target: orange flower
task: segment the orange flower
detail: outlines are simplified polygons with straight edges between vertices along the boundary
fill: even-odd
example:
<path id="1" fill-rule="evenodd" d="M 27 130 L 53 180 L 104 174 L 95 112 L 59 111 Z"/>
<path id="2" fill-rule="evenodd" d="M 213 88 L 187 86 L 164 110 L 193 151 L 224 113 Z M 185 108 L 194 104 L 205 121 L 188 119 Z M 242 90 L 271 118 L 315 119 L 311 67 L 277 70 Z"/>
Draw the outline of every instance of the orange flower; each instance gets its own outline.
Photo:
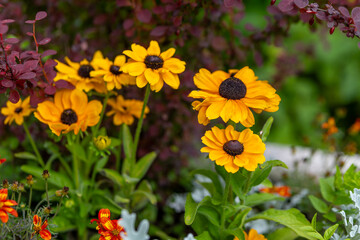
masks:
<path id="1" fill-rule="evenodd" d="M 103 234 L 101 233 L 106 230 L 104 228 L 102 225 L 102 220 L 105 221 L 110 218 L 110 214 L 111 214 L 109 209 L 101 209 L 98 214 L 98 219 L 91 219 L 91 223 L 95 222 L 99 225 L 96 228 L 97 231 L 98 229 L 99 234 Z"/>
<path id="2" fill-rule="evenodd" d="M 286 186 L 281 186 L 279 187 L 266 188 L 262 188 L 261 187 L 260 192 L 268 193 L 277 194 L 283 197 L 290 197 L 291 195 L 290 191 L 290 187 Z"/>
<path id="3" fill-rule="evenodd" d="M 260 234 L 259 235 L 255 229 L 251 229 L 248 235 L 245 231 L 244 233 L 245 237 L 245 240 L 266 240 L 268 239 L 263 236 L 265 235 Z M 236 236 L 234 239 L 235 240 L 239 240 Z"/>
<path id="4" fill-rule="evenodd" d="M 122 226 L 118 225 L 118 220 L 110 220 L 108 217 L 105 221 L 105 218 L 102 218 L 101 223 L 105 230 L 105 231 L 101 233 L 102 236 L 98 239 L 101 240 L 120 240 L 124 239 L 120 236 L 121 231 L 122 232 L 126 233 L 125 232 L 124 228 Z"/>
<path id="5" fill-rule="evenodd" d="M 2 159 L 0 159 L 0 165 L 6 161 L 6 159 L 4 158 Z"/>
<path id="6" fill-rule="evenodd" d="M 18 214 L 15 209 L 11 208 L 11 206 L 14 206 L 18 204 L 13 200 L 6 200 L 8 195 L 8 190 L 6 189 L 1 189 L 0 192 L 0 218 L 3 223 L 7 223 L 9 216 L 8 218 L 8 213 L 12 214 L 13 216 L 18 217 Z"/>
<path id="7" fill-rule="evenodd" d="M 51 233 L 46 229 L 45 229 L 48 225 L 48 223 L 46 219 L 43 224 L 41 218 L 41 217 L 37 216 L 39 215 L 34 215 L 33 220 L 34 228 L 34 232 L 32 234 L 32 238 L 36 233 L 36 235 L 39 234 L 42 239 L 46 240 L 50 240 L 51 238 Z"/>
<path id="8" fill-rule="evenodd" d="M 355 122 L 349 129 L 349 133 L 354 135 L 360 132 L 360 118 L 357 118 Z"/>
<path id="9" fill-rule="evenodd" d="M 322 125 L 322 129 L 327 129 L 327 132 L 325 134 L 326 137 L 338 132 L 338 128 L 336 126 L 335 119 L 332 117 L 330 117 L 327 122 L 323 123 Z"/>

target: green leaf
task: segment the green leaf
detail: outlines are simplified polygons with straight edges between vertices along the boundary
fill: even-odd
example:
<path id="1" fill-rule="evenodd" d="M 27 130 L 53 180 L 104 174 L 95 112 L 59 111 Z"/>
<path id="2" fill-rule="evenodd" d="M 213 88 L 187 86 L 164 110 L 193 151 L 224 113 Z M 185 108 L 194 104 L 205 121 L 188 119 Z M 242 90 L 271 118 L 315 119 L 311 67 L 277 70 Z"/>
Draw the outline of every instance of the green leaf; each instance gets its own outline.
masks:
<path id="1" fill-rule="evenodd" d="M 244 224 L 247 215 L 251 210 L 253 208 L 249 207 L 246 207 L 245 209 L 241 211 L 235 216 L 234 220 L 230 223 L 229 227 L 230 229 L 235 228 L 242 228 Z"/>
<path id="2" fill-rule="evenodd" d="M 322 200 L 312 195 L 309 195 L 308 197 L 310 200 L 315 209 L 319 212 L 325 214 L 323 213 L 327 213 L 329 209 L 326 203 Z"/>
<path id="3" fill-rule="evenodd" d="M 279 166 L 287 169 L 288 168 L 286 164 L 283 162 L 279 160 L 270 160 L 268 161 L 267 161 L 259 167 L 256 169 L 250 181 L 250 187 L 259 185 L 261 183 L 267 178 L 271 171 L 272 167 Z"/>
<path id="4" fill-rule="evenodd" d="M 239 228 L 236 228 L 232 229 L 226 229 L 226 231 L 225 232 L 233 236 L 235 236 L 240 240 L 245 240 L 245 236 L 243 230 L 244 229 Z"/>
<path id="5" fill-rule="evenodd" d="M 252 207 L 266 202 L 276 200 L 283 201 L 286 199 L 273 194 L 267 193 L 254 193 L 256 194 L 248 195 L 246 198 L 245 205 Z"/>
<path id="6" fill-rule="evenodd" d="M 220 215 L 217 210 L 214 206 L 204 205 L 202 205 L 202 206 L 198 208 L 198 213 L 203 215 L 213 224 L 218 227 L 220 226 Z"/>
<path id="7" fill-rule="evenodd" d="M 297 234 L 289 228 L 281 228 L 276 230 L 267 236 L 267 239 L 270 240 L 293 240 L 297 238 Z"/>
<path id="8" fill-rule="evenodd" d="M 336 214 L 334 212 L 330 211 L 329 212 L 323 215 L 323 217 L 331 221 L 332 222 L 337 222 Z"/>
<path id="9" fill-rule="evenodd" d="M 271 127 L 273 123 L 273 117 L 269 117 L 263 127 L 260 133 L 262 141 L 265 142 L 270 132 Z"/>
<path id="10" fill-rule="evenodd" d="M 94 167 L 94 172 L 95 174 L 99 172 L 99 171 L 103 169 L 103 168 L 106 164 L 108 160 L 108 157 L 102 157 L 101 159 L 97 161 Z"/>
<path id="11" fill-rule="evenodd" d="M 331 203 L 335 201 L 336 197 L 336 195 L 334 187 L 334 177 L 330 177 L 326 178 L 320 178 L 320 190 L 323 197 L 326 201 L 331 202 Z"/>
<path id="12" fill-rule="evenodd" d="M 92 201 L 94 202 L 94 206 L 96 204 L 98 209 L 103 208 L 108 208 L 110 211 L 115 213 L 116 214 L 121 214 L 121 211 L 122 209 L 117 203 L 107 196 L 106 196 L 104 192 L 100 190 L 96 190 L 98 191 L 94 191 L 92 195 Z"/>
<path id="13" fill-rule="evenodd" d="M 140 179 L 144 177 L 156 157 L 156 153 L 155 152 L 151 152 L 142 157 L 135 165 L 134 169 L 133 167 L 130 176 L 136 178 Z"/>
<path id="14" fill-rule="evenodd" d="M 302 213 L 298 210 L 293 208 L 286 210 L 270 209 L 256 215 L 248 219 L 247 222 L 252 221 L 256 219 L 264 219 L 274 221 L 279 223 L 293 230 L 297 235 L 311 240 L 315 239 L 319 239 L 323 240 L 323 238 L 313 227 Z"/>
<path id="15" fill-rule="evenodd" d="M 116 184 L 121 187 L 125 186 L 126 183 L 124 178 L 121 174 L 114 170 L 110 169 L 103 169 L 102 171 L 103 175 L 104 175 L 110 179 Z"/>
<path id="16" fill-rule="evenodd" d="M 268 188 L 272 188 L 273 186 L 272 182 L 267 178 L 265 179 L 264 180 L 261 184 Z"/>
<path id="17" fill-rule="evenodd" d="M 317 223 L 317 213 L 315 213 L 312 219 L 311 224 L 315 230 L 316 228 L 317 230 L 317 225 L 316 227 Z"/>
<path id="18" fill-rule="evenodd" d="M 222 196 L 223 192 L 223 188 L 220 182 L 219 177 L 216 173 L 210 170 L 200 169 L 198 169 L 191 172 L 191 174 L 192 176 L 198 174 L 204 176 L 208 178 L 212 181 L 213 190 L 212 191 L 208 191 L 212 194 L 213 197 L 216 193 L 221 196 Z"/>
<path id="19" fill-rule="evenodd" d="M 243 171 L 246 172 L 246 170 L 242 170 L 241 168 L 241 170 L 230 176 L 230 183 L 235 194 L 241 199 L 245 199 L 245 195 L 243 192 L 243 187 L 247 180 L 248 176 L 244 175 Z"/>
<path id="20" fill-rule="evenodd" d="M 195 238 L 195 239 L 200 240 L 211 240 L 212 238 L 209 233 L 210 232 L 206 231 L 202 233 L 196 237 Z"/>
<path id="21" fill-rule="evenodd" d="M 336 224 L 332 226 L 327 229 L 324 234 L 324 238 L 325 240 L 329 240 L 333 234 L 334 234 L 337 229 L 339 225 L 340 224 Z"/>
<path id="22" fill-rule="evenodd" d="M 131 159 L 133 159 L 133 139 L 129 128 L 126 124 L 122 124 L 122 128 L 123 144 L 124 151 L 126 158 Z M 133 169 L 132 168 L 132 165 L 129 165 L 130 169 L 129 170 Z"/>
<path id="23" fill-rule="evenodd" d="M 80 144 L 74 142 L 70 145 L 71 144 L 67 145 L 67 147 L 71 153 L 77 157 L 81 160 L 85 161 L 86 162 L 88 161 L 85 150 L 84 149 Z"/>
<path id="24" fill-rule="evenodd" d="M 222 177 L 224 181 L 225 181 L 227 174 L 229 174 L 225 169 L 223 166 L 220 166 L 215 163 L 214 162 L 216 172 Z"/>
<path id="25" fill-rule="evenodd" d="M 133 196 L 141 195 L 147 198 L 152 204 L 156 204 L 157 200 L 155 195 L 146 191 L 138 190 L 136 190 L 133 194 Z"/>
<path id="26" fill-rule="evenodd" d="M 211 201 L 211 197 L 210 196 L 206 196 L 200 203 L 196 203 L 193 199 L 190 193 L 187 196 L 186 202 L 185 205 L 185 216 L 184 214 L 185 224 L 187 225 L 191 225 L 194 221 L 198 210 L 201 205 L 209 201 Z"/>
<path id="27" fill-rule="evenodd" d="M 48 183 L 55 186 L 59 188 L 63 188 L 65 186 L 69 187 L 71 192 L 73 190 L 74 190 L 73 184 L 71 180 L 68 176 L 64 175 L 61 173 L 54 171 L 49 171 L 50 175 L 50 178 L 48 179 Z M 25 172 L 34 176 L 34 177 L 42 180 L 43 179 L 42 177 L 43 169 L 39 167 L 35 166 L 27 165 L 22 165 L 21 168 L 21 170 Z"/>
<path id="28" fill-rule="evenodd" d="M 13 155 L 17 158 L 31 160 L 35 160 L 36 162 L 37 158 L 34 154 L 33 154 L 29 152 L 18 152 L 20 153 L 16 153 Z"/>

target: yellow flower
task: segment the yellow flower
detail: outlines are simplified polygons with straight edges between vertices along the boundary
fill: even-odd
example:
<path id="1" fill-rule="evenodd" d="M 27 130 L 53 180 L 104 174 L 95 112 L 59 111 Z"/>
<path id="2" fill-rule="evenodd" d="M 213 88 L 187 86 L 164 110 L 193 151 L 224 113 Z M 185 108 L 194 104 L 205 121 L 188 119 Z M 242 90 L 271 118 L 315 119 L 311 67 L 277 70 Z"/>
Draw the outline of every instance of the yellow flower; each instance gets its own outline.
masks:
<path id="1" fill-rule="evenodd" d="M 249 232 L 249 236 L 246 232 L 244 232 L 245 238 L 245 240 L 266 240 L 268 239 L 263 236 L 265 235 L 260 234 L 259 235 L 255 229 L 251 229 Z M 235 240 L 239 240 L 236 236 L 234 239 Z"/>
<path id="2" fill-rule="evenodd" d="M 120 94 L 116 99 L 109 99 L 108 103 L 112 108 L 113 109 L 106 113 L 106 116 L 110 116 L 114 115 L 113 119 L 114 125 L 120 125 L 124 123 L 128 125 L 131 125 L 134 121 L 134 117 L 139 118 L 140 118 L 143 104 L 143 102 L 138 100 L 132 100 L 134 99 L 128 100 L 124 99 Z M 149 109 L 146 105 L 145 112 L 144 116 L 145 118 L 145 114 L 149 112 Z"/>
<path id="3" fill-rule="evenodd" d="M 227 172 L 234 173 L 238 171 L 240 166 L 249 171 L 253 171 L 257 168 L 258 164 L 262 164 L 265 160 L 264 154 L 265 148 L 265 144 L 261 140 L 259 136 L 253 133 L 250 129 L 246 129 L 240 132 L 234 130 L 233 126 L 229 125 L 224 129 L 219 129 L 218 127 L 214 127 L 210 130 L 206 132 L 202 139 L 202 141 L 206 146 L 201 149 L 201 152 L 208 152 L 210 160 L 214 161 L 217 165 L 226 167 L 225 168 Z"/>
<path id="4" fill-rule="evenodd" d="M 30 107 L 30 97 L 27 97 L 23 102 L 21 99 L 16 103 L 15 104 L 7 100 L 6 107 L 1 108 L 1 113 L 6 116 L 4 123 L 10 125 L 15 119 L 16 124 L 18 125 L 22 125 L 24 120 L 24 116 L 29 116 L 34 109 Z"/>
<path id="5" fill-rule="evenodd" d="M 156 41 L 151 41 L 148 49 L 136 44 L 132 44 L 131 49 L 133 50 L 125 50 L 123 53 L 132 59 L 132 61 L 125 64 L 121 69 L 124 72 L 136 77 L 136 83 L 139 88 L 143 88 L 145 86 L 149 83 L 152 90 L 157 92 L 160 91 L 163 86 L 164 82 L 172 88 L 177 89 L 180 83 L 178 75 L 179 74 L 185 71 L 185 62 L 178 59 L 172 57 L 175 52 L 175 48 L 171 48 L 166 51 L 162 53 L 161 52 L 159 45 Z"/>
<path id="6" fill-rule="evenodd" d="M 88 101 L 87 95 L 82 91 L 77 89 L 71 90 L 67 89 L 56 92 L 54 97 L 54 101 L 50 101 L 48 100 L 38 104 L 37 110 L 34 114 L 37 119 L 42 122 L 49 125 L 52 132 L 58 136 L 62 133 L 67 133 L 73 130 L 75 134 L 78 134 L 79 130 L 86 131 L 87 126 L 93 126 L 97 124 L 100 118 L 100 114 L 102 109 L 102 104 L 97 100 Z"/>
<path id="7" fill-rule="evenodd" d="M 93 63 L 97 59 L 103 59 L 102 53 L 98 50 L 94 55 L 93 59 L 90 63 L 87 59 L 84 59 L 78 63 L 77 62 L 73 62 L 67 57 L 65 57 L 65 60 L 68 65 L 67 65 L 56 60 L 57 64 L 55 68 L 58 72 L 53 81 L 63 80 L 67 81 L 74 85 L 77 89 L 84 90 L 87 92 L 93 89 L 100 93 L 105 93 L 106 89 L 104 80 L 100 77 L 93 77 L 89 74 L 93 71 L 99 69 L 99 67 Z"/>
<path id="8" fill-rule="evenodd" d="M 126 58 L 124 55 L 120 55 L 115 58 L 114 62 L 113 62 L 106 58 L 106 59 L 102 58 L 94 59 L 93 61 L 95 65 L 99 67 L 99 69 L 90 72 L 90 76 L 93 77 L 103 77 L 103 78 L 106 83 L 107 90 L 113 90 L 115 86 L 116 89 L 121 89 L 123 84 L 124 85 L 135 85 L 135 77 L 131 76 L 127 73 L 123 73 L 120 69 L 126 62 Z"/>
<path id="9" fill-rule="evenodd" d="M 205 99 L 200 103 L 193 105 L 194 110 L 199 111 L 199 119 L 203 119 L 200 123 L 205 125 L 209 122 L 208 120 L 216 119 L 220 117 L 226 122 L 230 119 L 236 123 L 240 122 L 246 127 L 252 127 L 255 122 L 253 114 L 250 109 L 258 113 L 263 111 L 274 112 L 278 110 L 278 106 L 281 100 L 275 89 L 265 81 L 258 81 L 253 71 L 249 67 L 245 67 L 239 70 L 232 70 L 228 73 L 221 71 L 216 71 L 212 73 L 205 69 L 201 69 L 194 77 L 194 83 L 201 90 L 195 90 L 190 93 L 189 97 L 200 99 Z"/>
<path id="10" fill-rule="evenodd" d="M 111 138 L 110 138 L 107 136 L 99 136 L 95 138 L 93 138 L 93 141 L 94 143 L 97 148 L 97 149 L 102 150 L 106 149 L 109 145 L 110 147 L 111 142 Z"/>

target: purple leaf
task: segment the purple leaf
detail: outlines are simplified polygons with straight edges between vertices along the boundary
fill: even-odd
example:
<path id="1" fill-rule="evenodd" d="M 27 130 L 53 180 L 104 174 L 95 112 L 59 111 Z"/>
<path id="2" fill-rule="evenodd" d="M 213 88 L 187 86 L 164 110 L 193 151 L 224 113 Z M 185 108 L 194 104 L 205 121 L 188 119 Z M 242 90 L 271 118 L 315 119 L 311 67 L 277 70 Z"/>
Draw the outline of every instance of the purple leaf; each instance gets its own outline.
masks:
<path id="1" fill-rule="evenodd" d="M 51 49 L 44 51 L 41 55 L 41 57 L 44 57 L 57 54 L 57 51 Z"/>
<path id="2" fill-rule="evenodd" d="M 5 20 L 1 20 L 2 25 L 3 24 L 6 24 L 15 22 L 15 20 L 11 19 L 3 19 Z"/>
<path id="3" fill-rule="evenodd" d="M 5 39 L 5 42 L 11 44 L 15 44 L 19 42 L 20 41 L 16 38 L 9 38 Z"/>
<path id="4" fill-rule="evenodd" d="M 278 4 L 278 8 L 283 12 L 285 13 L 287 12 L 291 12 L 289 11 L 293 10 L 294 6 L 293 0 L 283 0 Z"/>
<path id="5" fill-rule="evenodd" d="M 167 26 L 159 26 L 155 27 L 150 33 L 150 36 L 156 37 L 160 37 L 164 35 L 168 28 Z"/>
<path id="6" fill-rule="evenodd" d="M 356 22 L 360 21 L 360 7 L 356 7 L 352 10 L 351 15 L 353 19 L 355 23 Z"/>
<path id="7" fill-rule="evenodd" d="M 33 33 L 32 32 L 28 32 L 26 33 L 27 35 L 32 37 L 33 35 Z"/>
<path id="8" fill-rule="evenodd" d="M 117 0 L 116 3 L 118 7 L 131 6 L 131 4 L 129 0 Z"/>
<path id="9" fill-rule="evenodd" d="M 31 79 L 36 77 L 36 74 L 33 72 L 27 72 L 23 74 L 18 77 L 20 79 Z"/>
<path id="10" fill-rule="evenodd" d="M 176 27 L 180 26 L 182 22 L 182 16 L 177 16 L 173 18 L 173 25 Z"/>
<path id="11" fill-rule="evenodd" d="M 8 30 L 8 26 L 4 24 L 0 24 L 0 34 L 5 34 Z"/>
<path id="12" fill-rule="evenodd" d="M 28 71 L 32 71 L 34 69 L 38 67 L 39 60 L 28 60 L 30 61 L 26 61 L 24 64 L 24 68 L 28 70 Z"/>
<path id="13" fill-rule="evenodd" d="M 223 37 L 217 36 L 213 38 L 211 42 L 211 45 L 215 50 L 219 51 L 223 51 L 222 50 L 226 49 L 227 44 L 226 40 Z"/>
<path id="14" fill-rule="evenodd" d="M 134 23 L 135 22 L 131 19 L 126 19 L 123 23 L 123 28 L 126 30 L 130 29 L 132 27 Z"/>
<path id="15" fill-rule="evenodd" d="M 225 7 L 230 8 L 234 6 L 235 2 L 235 0 L 224 0 L 224 3 Z"/>
<path id="16" fill-rule="evenodd" d="M 25 23 L 30 24 L 32 24 L 36 22 L 36 20 L 28 20 L 26 21 L 25 22 Z"/>
<path id="17" fill-rule="evenodd" d="M 326 21 L 327 19 L 326 13 L 324 12 L 318 12 L 317 11 L 316 16 L 319 20 Z"/>
<path id="18" fill-rule="evenodd" d="M 19 92 L 18 94 L 17 90 L 11 90 L 10 93 L 9 97 L 9 101 L 13 103 L 17 103 L 19 101 L 20 97 Z"/>
<path id="19" fill-rule="evenodd" d="M 55 86 L 60 89 L 61 88 L 70 89 L 74 89 L 75 87 L 70 83 L 64 80 L 59 80 L 55 82 Z"/>
<path id="20" fill-rule="evenodd" d="M 300 13 L 300 17 L 302 21 L 306 23 L 307 22 L 309 22 L 312 18 L 313 20 L 313 14 L 311 14 L 304 12 L 306 13 Z"/>
<path id="21" fill-rule="evenodd" d="M 39 42 L 37 43 L 40 45 L 44 45 L 50 42 L 52 40 L 49 38 L 45 38 L 43 39 Z"/>
<path id="22" fill-rule="evenodd" d="M 136 15 L 137 19 L 141 22 L 145 23 L 149 23 L 151 20 L 152 14 L 149 10 L 145 9 L 142 10 L 138 11 L 137 10 Z"/>
<path id="23" fill-rule="evenodd" d="M 49 95 L 51 95 L 55 94 L 56 90 L 56 87 L 49 85 L 44 89 L 44 91 L 45 93 Z"/>
<path id="24" fill-rule="evenodd" d="M 309 1 L 307 0 L 294 0 L 295 5 L 299 8 L 301 9 L 306 7 L 309 3 Z"/>
<path id="25" fill-rule="evenodd" d="M 4 79 L 1 81 L 1 85 L 4 87 L 8 88 L 13 87 L 14 84 L 12 83 L 14 82 L 8 79 Z"/>
<path id="26" fill-rule="evenodd" d="M 58 63 L 55 61 L 51 59 L 49 59 L 45 62 L 44 67 L 45 69 L 50 68 L 51 68 L 55 67 Z M 54 51 L 53 49 L 52 51 Z"/>
<path id="27" fill-rule="evenodd" d="M 37 13 L 35 17 L 35 20 L 39 21 L 37 20 L 41 20 L 45 18 L 46 18 L 47 14 L 45 11 L 41 11 L 37 12 Z"/>
<path id="28" fill-rule="evenodd" d="M 347 17 L 350 17 L 350 13 L 348 9 L 342 6 L 341 5 L 338 9 L 340 13 Z"/>

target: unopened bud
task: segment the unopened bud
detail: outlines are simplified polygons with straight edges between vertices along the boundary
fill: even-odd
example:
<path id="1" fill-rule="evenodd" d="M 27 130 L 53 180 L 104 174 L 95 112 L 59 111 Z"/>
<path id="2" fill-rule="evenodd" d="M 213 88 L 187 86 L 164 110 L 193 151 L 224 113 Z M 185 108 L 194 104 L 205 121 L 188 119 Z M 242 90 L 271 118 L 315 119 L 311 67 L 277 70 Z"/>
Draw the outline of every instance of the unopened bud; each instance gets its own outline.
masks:
<path id="1" fill-rule="evenodd" d="M 335 30 L 335 27 L 332 27 L 329 32 L 331 34 L 333 34 Z"/>
<path id="2" fill-rule="evenodd" d="M 6 189 L 9 188 L 9 184 L 8 180 L 4 179 L 6 180 L 3 180 L 2 188 Z"/>
<path id="3" fill-rule="evenodd" d="M 50 176 L 48 170 L 44 170 L 42 176 L 45 180 L 49 178 Z"/>
<path id="4" fill-rule="evenodd" d="M 25 188 L 23 183 L 20 183 L 18 187 L 18 190 L 21 192 L 25 192 Z"/>
<path id="5" fill-rule="evenodd" d="M 50 215 L 51 211 L 52 210 L 50 206 L 49 206 L 45 208 L 44 209 L 44 214 L 46 215 Z"/>
<path id="6" fill-rule="evenodd" d="M 28 175 L 26 178 L 27 183 L 30 187 L 31 186 L 35 183 L 34 182 L 32 175 Z"/>
<path id="7" fill-rule="evenodd" d="M 94 137 L 93 141 L 95 145 L 99 150 L 103 150 L 107 148 L 111 143 L 111 139 L 107 136 L 99 136 L 95 138 Z"/>
<path id="8" fill-rule="evenodd" d="M 68 195 L 69 188 L 65 186 L 64 185 L 63 189 L 59 190 L 56 191 L 55 194 L 57 197 L 63 197 Z"/>
<path id="9" fill-rule="evenodd" d="M 271 0 L 271 3 L 269 4 L 274 5 L 276 2 L 276 0 Z"/>
<path id="10" fill-rule="evenodd" d="M 314 24 L 315 20 L 316 19 L 312 18 L 309 20 L 309 24 L 312 25 Z"/>
<path id="11" fill-rule="evenodd" d="M 18 181 L 15 181 L 11 186 L 11 190 L 13 191 L 17 191 L 18 189 Z"/>

